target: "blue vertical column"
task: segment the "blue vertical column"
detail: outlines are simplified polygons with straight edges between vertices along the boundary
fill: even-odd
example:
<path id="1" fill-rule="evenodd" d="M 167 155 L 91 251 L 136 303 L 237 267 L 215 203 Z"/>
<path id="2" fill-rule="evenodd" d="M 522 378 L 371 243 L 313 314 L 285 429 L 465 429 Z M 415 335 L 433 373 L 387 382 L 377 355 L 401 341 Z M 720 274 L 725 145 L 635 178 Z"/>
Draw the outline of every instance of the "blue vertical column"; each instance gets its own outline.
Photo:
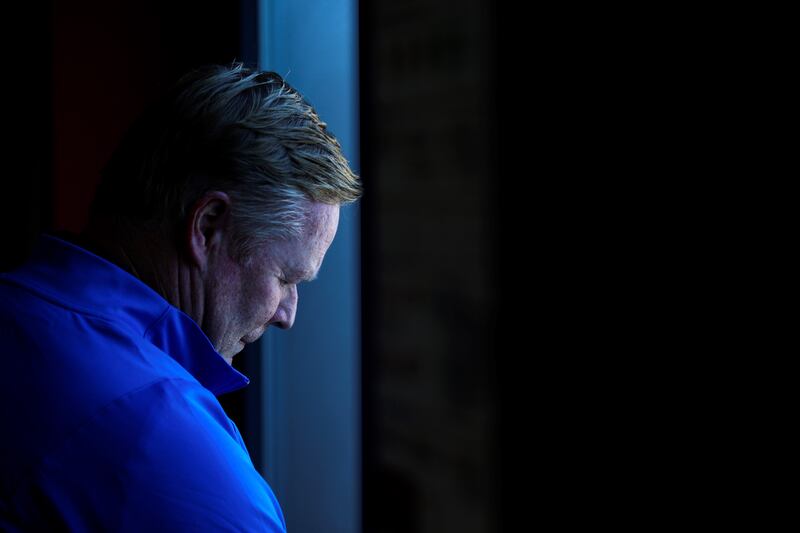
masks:
<path id="1" fill-rule="evenodd" d="M 360 295 L 358 206 L 343 207 L 337 234 L 316 281 L 299 286 L 299 305 L 294 327 L 288 331 L 269 331 L 263 340 L 264 447 L 264 464 L 259 466 L 278 497 L 291 533 L 353 533 L 361 531 L 360 410 Z M 261 69 L 276 71 L 305 96 L 340 142 L 354 171 L 358 173 L 358 119 L 357 6 L 355 0 L 261 0 L 259 6 L 259 52 Z"/>

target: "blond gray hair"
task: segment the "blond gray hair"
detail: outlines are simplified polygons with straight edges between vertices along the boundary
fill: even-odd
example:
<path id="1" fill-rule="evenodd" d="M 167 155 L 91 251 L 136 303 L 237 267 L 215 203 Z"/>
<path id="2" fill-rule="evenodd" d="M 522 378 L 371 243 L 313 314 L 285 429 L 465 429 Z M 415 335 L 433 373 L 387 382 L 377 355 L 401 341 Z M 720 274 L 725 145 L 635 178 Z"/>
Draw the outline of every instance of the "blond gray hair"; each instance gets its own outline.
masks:
<path id="1" fill-rule="evenodd" d="M 168 228 L 179 231 L 194 203 L 206 192 L 216 190 L 226 192 L 230 196 L 234 250 L 239 259 L 248 257 L 255 247 L 266 241 L 298 236 L 304 227 L 309 201 L 340 205 L 358 200 L 362 191 L 359 178 L 352 172 L 339 143 L 309 103 L 276 73 L 258 71 L 235 62 L 231 67 L 211 66 L 196 69 L 185 76 L 131 128 L 106 167 L 92 207 L 92 217 L 102 216 L 130 228 Z"/>

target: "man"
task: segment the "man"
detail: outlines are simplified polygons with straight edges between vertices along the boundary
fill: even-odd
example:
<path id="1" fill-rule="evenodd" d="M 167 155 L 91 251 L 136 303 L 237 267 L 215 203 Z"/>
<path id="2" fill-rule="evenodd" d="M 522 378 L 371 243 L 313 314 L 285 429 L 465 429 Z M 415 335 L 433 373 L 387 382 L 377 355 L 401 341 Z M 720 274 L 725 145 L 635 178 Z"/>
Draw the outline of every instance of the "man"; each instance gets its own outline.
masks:
<path id="1" fill-rule="evenodd" d="M 0 374 L 3 437 L 0 446 L 0 530 L 143 531 L 286 531 L 285 519 L 270 488 L 254 468 L 237 429 L 214 397 L 245 386 L 249 380 L 230 365 L 235 355 L 270 327 L 291 328 L 298 303 L 297 284 L 315 278 L 337 229 L 339 206 L 356 200 L 361 194 L 359 180 L 350 170 L 338 143 L 303 98 L 274 73 L 261 73 L 238 66 L 201 68 L 185 77 L 131 129 L 105 169 L 85 233 L 73 239 L 43 235 L 29 261 L 19 269 L 0 276 L 0 341 L 3 370 Z"/>

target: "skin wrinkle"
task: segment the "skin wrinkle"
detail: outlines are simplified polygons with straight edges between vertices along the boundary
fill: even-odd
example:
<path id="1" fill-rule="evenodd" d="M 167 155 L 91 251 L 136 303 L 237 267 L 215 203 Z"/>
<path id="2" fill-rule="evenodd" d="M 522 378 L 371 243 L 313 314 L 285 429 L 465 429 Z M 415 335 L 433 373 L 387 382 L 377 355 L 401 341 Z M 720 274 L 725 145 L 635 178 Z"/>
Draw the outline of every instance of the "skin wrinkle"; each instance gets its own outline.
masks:
<path id="1" fill-rule="evenodd" d="M 176 279 L 178 279 L 178 300 L 180 303 L 180 309 L 189 309 L 193 310 L 198 308 L 198 301 L 193 298 L 194 291 L 194 287 L 192 287 L 192 280 L 187 269 L 179 262 L 175 262 L 174 267 L 176 274 Z M 189 291 L 183 288 L 189 286 Z M 198 314 L 202 315 L 202 310 L 200 310 Z"/>

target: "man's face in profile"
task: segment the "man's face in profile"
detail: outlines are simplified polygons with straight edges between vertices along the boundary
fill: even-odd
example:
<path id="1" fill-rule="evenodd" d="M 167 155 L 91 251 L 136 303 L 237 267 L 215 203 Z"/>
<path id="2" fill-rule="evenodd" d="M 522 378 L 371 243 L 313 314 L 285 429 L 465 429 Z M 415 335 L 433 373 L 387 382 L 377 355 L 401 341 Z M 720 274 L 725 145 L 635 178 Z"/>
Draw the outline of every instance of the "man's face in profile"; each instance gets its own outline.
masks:
<path id="1" fill-rule="evenodd" d="M 246 343 L 250 343 L 260 338 L 270 324 L 286 330 L 293 325 L 298 303 L 298 284 L 315 278 L 338 227 L 339 206 L 315 202 L 311 204 L 309 219 L 301 235 L 292 239 L 274 241 L 261 245 L 242 265 L 229 256 L 209 266 L 210 281 L 205 289 L 206 293 L 205 303 L 208 307 L 204 310 L 202 328 L 220 354 L 231 364 L 234 356 L 241 351 Z"/>

